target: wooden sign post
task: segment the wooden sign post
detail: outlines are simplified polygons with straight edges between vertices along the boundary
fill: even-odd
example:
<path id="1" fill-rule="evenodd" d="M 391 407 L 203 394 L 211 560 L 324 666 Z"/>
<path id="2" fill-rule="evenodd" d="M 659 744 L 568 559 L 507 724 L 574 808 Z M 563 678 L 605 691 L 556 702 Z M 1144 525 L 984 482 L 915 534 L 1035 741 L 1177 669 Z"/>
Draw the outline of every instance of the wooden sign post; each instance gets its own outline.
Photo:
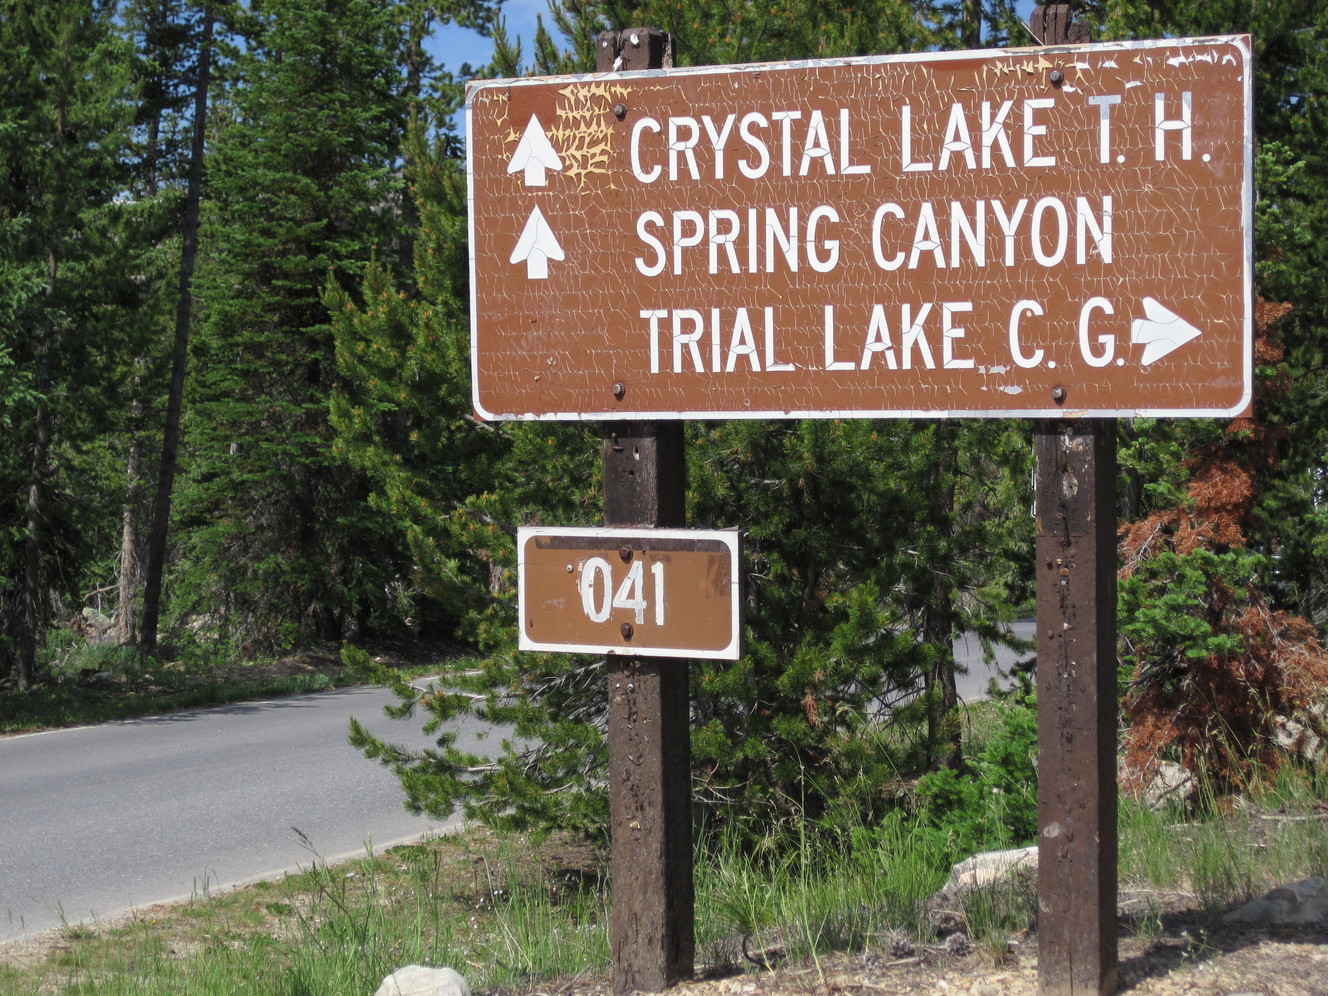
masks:
<path id="1" fill-rule="evenodd" d="M 1035 428 L 1036 575 L 1038 770 L 1038 905 L 1039 992 L 1044 996 L 1103 996 L 1114 991 L 1118 980 L 1116 922 L 1118 882 L 1116 624 L 1116 422 L 1110 418 L 1078 421 L 1039 421 Z M 1073 21 L 1068 3 L 1035 7 L 1031 27 L 1044 46 L 1087 40 L 1087 28 Z"/>
<path id="2" fill-rule="evenodd" d="M 611 852 L 610 871 L 612 886 L 610 936 L 614 993 L 658 992 L 693 975 L 695 944 L 688 661 L 611 655 L 607 658 Z M 668 422 L 609 422 L 603 426 L 604 520 L 607 526 L 684 526 L 686 469 L 683 422 Z M 635 29 L 599 35 L 596 66 L 599 71 L 669 68 L 673 62 L 673 37 L 655 30 Z"/>
<path id="3" fill-rule="evenodd" d="M 614 992 L 659 991 L 692 975 L 694 960 L 694 906 L 688 661 L 613 655 L 607 657 L 610 825 L 611 931 Z M 616 526 L 680 526 L 684 524 L 685 465 L 682 423 L 610 423 L 604 432 L 605 523 Z"/>
<path id="4" fill-rule="evenodd" d="M 1040 421 L 1036 427 L 1036 521 L 1038 788 L 1038 916 L 1039 987 L 1044 996 L 1099 996 L 1114 991 L 1117 979 L 1116 902 L 1117 898 L 1116 635 L 1115 420 Z"/>

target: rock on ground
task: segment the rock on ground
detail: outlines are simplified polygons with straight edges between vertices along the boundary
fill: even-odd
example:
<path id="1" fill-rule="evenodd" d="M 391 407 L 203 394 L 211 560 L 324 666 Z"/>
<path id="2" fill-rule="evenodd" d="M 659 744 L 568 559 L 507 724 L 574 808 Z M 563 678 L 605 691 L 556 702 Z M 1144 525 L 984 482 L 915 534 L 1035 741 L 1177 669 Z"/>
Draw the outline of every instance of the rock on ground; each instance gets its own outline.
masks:
<path id="1" fill-rule="evenodd" d="M 1020 875 L 1035 880 L 1038 866 L 1038 847 L 1034 845 L 1026 848 L 979 853 L 954 865 L 943 891 L 948 895 L 963 896 L 975 891 L 990 887 L 1015 876 Z"/>
<path id="2" fill-rule="evenodd" d="M 1227 914 L 1226 920 L 1231 923 L 1243 923 L 1267 926 L 1289 926 L 1328 925 L 1328 880 L 1318 875 L 1299 882 L 1273 889 L 1263 897 L 1252 901 Z"/>
<path id="3" fill-rule="evenodd" d="M 459 973 L 449 967 L 435 968 L 417 965 L 411 965 L 400 969 L 385 978 L 373 996 L 471 996 L 470 987 Z"/>

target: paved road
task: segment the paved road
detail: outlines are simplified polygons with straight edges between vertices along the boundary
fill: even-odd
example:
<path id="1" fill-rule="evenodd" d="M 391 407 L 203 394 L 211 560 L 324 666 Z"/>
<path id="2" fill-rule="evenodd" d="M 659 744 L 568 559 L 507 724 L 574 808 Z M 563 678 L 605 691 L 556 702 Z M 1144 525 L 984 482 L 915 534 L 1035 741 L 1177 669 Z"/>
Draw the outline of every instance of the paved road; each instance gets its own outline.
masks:
<path id="1" fill-rule="evenodd" d="M 1008 673 L 1013 663 L 1033 657 L 1033 651 L 1017 653 L 1003 647 L 996 648 L 994 667 L 990 667 L 983 662 L 981 644 L 975 636 L 967 634 L 954 641 L 954 651 L 957 664 L 968 669 L 968 673 L 957 675 L 956 686 L 961 701 L 970 702 L 986 698 L 990 679 L 998 676 L 996 667 Z M 1011 624 L 1011 630 L 1018 639 L 1031 640 L 1036 634 L 1036 625 L 1034 620 L 1020 620 Z M 1008 689 L 1013 683 L 1004 679 L 1000 684 Z"/>
<path id="2" fill-rule="evenodd" d="M 390 694 L 374 687 L 350 689 L 69 730 L 0 739 L 0 943 L 67 922 L 106 918 L 155 902 L 183 898 L 308 865 L 313 858 L 291 828 L 298 827 L 327 860 L 362 853 L 369 841 L 377 848 L 444 828 L 440 823 L 406 813 L 398 784 L 391 773 L 347 745 L 348 717 L 354 716 L 380 736 L 403 745 L 425 744 L 419 718 L 396 723 L 381 714 Z"/>

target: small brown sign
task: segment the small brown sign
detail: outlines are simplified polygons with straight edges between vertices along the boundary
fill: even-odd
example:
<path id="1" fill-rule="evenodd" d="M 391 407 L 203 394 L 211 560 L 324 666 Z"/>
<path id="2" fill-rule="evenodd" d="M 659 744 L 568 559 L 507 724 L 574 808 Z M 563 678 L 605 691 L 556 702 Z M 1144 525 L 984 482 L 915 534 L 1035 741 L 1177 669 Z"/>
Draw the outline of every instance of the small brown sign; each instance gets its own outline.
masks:
<path id="1" fill-rule="evenodd" d="M 519 649 L 734 660 L 741 655 L 741 608 L 738 531 L 594 529 L 526 527 L 518 532 Z"/>
<path id="2" fill-rule="evenodd" d="M 607 418 L 911 416 L 1224 415 L 1244 411 L 1251 397 L 1252 76 L 1250 39 L 1243 36 L 721 67 L 471 83 L 466 102 L 471 221 L 474 407 L 483 418 Z"/>

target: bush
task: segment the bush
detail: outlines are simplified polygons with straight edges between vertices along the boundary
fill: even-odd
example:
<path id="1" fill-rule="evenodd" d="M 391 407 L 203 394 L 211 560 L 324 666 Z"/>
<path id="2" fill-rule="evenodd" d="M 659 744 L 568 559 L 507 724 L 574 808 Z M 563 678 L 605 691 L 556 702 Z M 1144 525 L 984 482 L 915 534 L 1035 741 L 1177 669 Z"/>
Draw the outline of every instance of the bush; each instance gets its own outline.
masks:
<path id="1" fill-rule="evenodd" d="M 945 769 L 923 775 L 918 784 L 920 811 L 925 828 L 949 863 L 984 850 L 1027 845 L 1037 838 L 1037 732 L 1036 709 L 1032 695 L 1021 701 L 1013 701 L 998 711 L 1002 727 L 979 747 L 965 771 Z"/>

